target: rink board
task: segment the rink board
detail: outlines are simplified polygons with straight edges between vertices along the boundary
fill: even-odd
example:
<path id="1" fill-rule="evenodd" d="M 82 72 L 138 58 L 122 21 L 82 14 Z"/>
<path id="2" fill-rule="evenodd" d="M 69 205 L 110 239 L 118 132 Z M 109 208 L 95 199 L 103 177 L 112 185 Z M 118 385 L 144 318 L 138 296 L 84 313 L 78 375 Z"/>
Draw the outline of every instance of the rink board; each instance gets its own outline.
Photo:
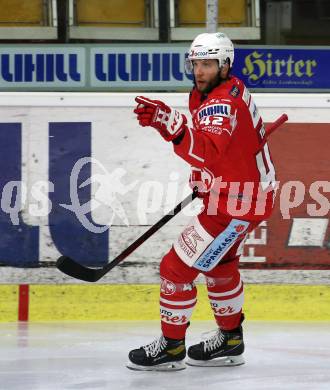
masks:
<path id="1" fill-rule="evenodd" d="M 134 94 L 38 94 L 0 94 L 0 122 L 2 178 L 1 187 L 14 180 L 25 184 L 25 202 L 18 196 L 18 203 L 11 213 L 9 204 L 1 208 L 0 227 L 2 242 L 0 249 L 0 274 L 2 283 L 71 283 L 54 268 L 56 258 L 62 253 L 89 265 L 101 266 L 118 254 L 177 203 L 189 190 L 186 184 L 189 173 L 188 165 L 173 155 L 171 146 L 162 141 L 152 129 L 139 128 L 132 112 Z M 289 116 L 289 122 L 271 136 L 269 141 L 280 184 L 275 210 L 271 219 L 261 225 L 247 239 L 240 268 L 268 271 L 280 270 L 330 270 L 329 233 L 329 160 L 328 147 L 330 140 L 330 95 L 255 94 L 255 99 L 265 121 L 270 123 L 285 111 Z M 112 272 L 106 283 L 158 283 L 158 262 L 198 208 L 188 207 Z M 70 192 L 70 174 L 75 161 L 85 156 L 94 159 L 80 169 L 81 177 L 74 185 L 86 184 L 78 190 L 81 205 L 92 200 L 93 211 L 88 214 L 88 222 L 95 228 L 102 227 L 112 221 L 111 229 L 100 233 L 90 231 L 81 224 L 74 212 L 68 208 L 73 201 Z M 112 203 L 108 200 L 113 195 L 103 180 L 116 177 L 122 185 L 122 193 L 115 194 L 124 211 L 124 218 L 113 212 Z M 285 216 L 285 201 L 289 188 L 293 194 L 295 184 L 287 185 L 290 181 L 299 184 L 304 192 L 302 202 Z M 163 99 L 187 113 L 187 94 L 153 94 L 148 96 Z M 288 274 L 288 278 L 282 279 L 282 283 L 290 283 Z M 86 182 L 91 176 L 95 180 L 90 183 Z"/>
<path id="2" fill-rule="evenodd" d="M 29 286 L 5 285 L 0 285 L 0 322 L 21 321 L 64 321 L 81 320 L 85 321 L 102 320 L 159 320 L 159 285 L 82 285 L 33 285 Z M 272 321 L 276 320 L 305 321 L 330 321 L 330 287 L 318 285 L 311 286 L 295 285 L 255 285 L 247 284 L 245 288 L 245 298 L 244 311 L 248 320 L 261 320 Z M 208 301 L 207 292 L 204 285 L 199 285 L 198 290 L 198 302 L 191 320 L 209 320 L 213 318 Z M 29 290 L 27 295 L 22 292 L 22 287 Z"/>

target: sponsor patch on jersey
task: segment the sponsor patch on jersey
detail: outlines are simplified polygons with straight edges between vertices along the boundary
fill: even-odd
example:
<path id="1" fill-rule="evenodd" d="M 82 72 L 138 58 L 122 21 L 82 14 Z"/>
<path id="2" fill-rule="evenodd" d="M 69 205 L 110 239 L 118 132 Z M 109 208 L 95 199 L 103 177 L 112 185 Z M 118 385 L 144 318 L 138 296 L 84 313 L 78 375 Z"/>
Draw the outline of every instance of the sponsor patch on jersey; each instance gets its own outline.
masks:
<path id="1" fill-rule="evenodd" d="M 200 223 L 197 216 L 192 219 L 192 220 L 185 228 L 173 245 L 175 251 L 182 261 L 191 267 L 213 240 L 213 238 L 203 227 Z"/>
<path id="2" fill-rule="evenodd" d="M 202 237 L 198 234 L 194 227 L 195 226 L 189 226 L 189 227 L 185 229 L 181 235 L 181 238 L 184 243 L 189 250 L 190 257 L 192 257 L 197 251 L 197 247 L 198 241 L 204 241 Z"/>
<path id="3" fill-rule="evenodd" d="M 216 135 L 220 135 L 225 131 L 229 133 L 230 136 L 231 134 L 232 133 L 228 131 L 230 130 L 223 128 L 219 128 L 219 126 L 206 126 L 201 129 L 205 132 L 207 132 Z"/>
<path id="4" fill-rule="evenodd" d="M 193 265 L 193 267 L 202 271 L 206 272 L 212 270 L 220 261 L 223 257 L 232 247 L 237 241 L 240 235 L 242 235 L 248 228 L 250 223 L 242 220 L 233 219 L 224 231 L 217 236 L 211 244 L 205 251 L 196 261 Z"/>
<path id="5" fill-rule="evenodd" d="M 233 86 L 229 93 L 232 96 L 236 98 L 238 95 L 239 97 L 240 91 L 240 90 L 237 86 Z"/>
<path id="6" fill-rule="evenodd" d="M 203 117 L 211 116 L 215 115 L 225 117 L 230 117 L 231 106 L 228 104 L 212 104 L 214 105 L 209 105 L 203 108 L 198 112 L 198 117 L 200 121 Z"/>

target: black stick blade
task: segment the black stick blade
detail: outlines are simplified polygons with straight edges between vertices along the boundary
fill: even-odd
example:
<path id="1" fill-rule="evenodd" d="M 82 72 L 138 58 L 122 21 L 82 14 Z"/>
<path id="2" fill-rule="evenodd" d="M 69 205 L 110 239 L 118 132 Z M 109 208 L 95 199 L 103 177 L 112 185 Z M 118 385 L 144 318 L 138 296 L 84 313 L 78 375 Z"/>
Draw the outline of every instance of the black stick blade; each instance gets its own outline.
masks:
<path id="1" fill-rule="evenodd" d="M 67 275 L 84 281 L 90 282 L 94 282 L 98 280 L 101 276 L 98 269 L 91 269 L 84 266 L 78 263 L 69 257 L 65 256 L 60 256 L 56 262 L 56 267 L 61 271 Z"/>
<path id="2" fill-rule="evenodd" d="M 137 239 L 114 259 L 103 267 L 101 268 L 90 268 L 82 265 L 70 257 L 62 256 L 56 261 L 56 267 L 61 271 L 69 276 L 88 282 L 96 282 L 133 252 L 137 248 L 170 220 L 176 215 L 194 199 L 197 197 L 197 187 L 195 187 L 192 193 L 183 200 L 171 211 L 164 216 Z"/>

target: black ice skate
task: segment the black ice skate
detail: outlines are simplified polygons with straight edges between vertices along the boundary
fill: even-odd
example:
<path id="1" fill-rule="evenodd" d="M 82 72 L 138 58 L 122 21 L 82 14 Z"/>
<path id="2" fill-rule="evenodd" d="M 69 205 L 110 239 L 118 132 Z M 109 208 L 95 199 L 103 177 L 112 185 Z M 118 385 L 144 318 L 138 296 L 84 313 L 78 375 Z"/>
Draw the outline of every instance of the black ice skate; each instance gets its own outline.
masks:
<path id="1" fill-rule="evenodd" d="M 188 350 L 188 356 L 189 358 L 186 363 L 193 366 L 208 366 L 212 367 L 227 366 L 235 366 L 244 364 L 244 360 L 242 355 L 244 351 L 244 347 L 242 327 L 240 327 L 230 331 L 226 331 L 218 329 L 212 336 L 196 345 L 192 345 Z"/>
<path id="2" fill-rule="evenodd" d="M 181 370 L 186 368 L 186 367 L 183 361 L 186 355 L 185 340 L 176 340 L 165 338 L 163 335 L 151 343 L 134 350 L 130 351 L 129 356 L 130 361 L 127 365 L 128 368 L 133 370 L 154 371 L 162 371 Z"/>

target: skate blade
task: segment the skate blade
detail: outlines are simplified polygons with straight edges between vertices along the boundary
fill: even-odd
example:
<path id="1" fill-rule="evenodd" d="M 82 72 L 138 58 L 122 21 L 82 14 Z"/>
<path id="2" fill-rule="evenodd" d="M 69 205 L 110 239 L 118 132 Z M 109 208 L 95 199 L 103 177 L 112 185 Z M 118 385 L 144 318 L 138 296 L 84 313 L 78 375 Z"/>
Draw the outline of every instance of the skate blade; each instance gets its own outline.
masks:
<path id="1" fill-rule="evenodd" d="M 144 366 L 135 364 L 129 361 L 126 365 L 127 368 L 132 370 L 139 371 L 177 371 L 181 370 L 186 369 L 186 364 L 182 361 L 178 361 L 176 362 L 172 362 L 164 363 L 152 366 Z"/>
<path id="2" fill-rule="evenodd" d="M 191 366 L 212 367 L 222 367 L 237 366 L 241 365 L 245 363 L 244 359 L 242 355 L 238 355 L 240 356 L 229 356 L 216 358 L 209 360 L 197 360 L 189 358 L 185 363 Z"/>

